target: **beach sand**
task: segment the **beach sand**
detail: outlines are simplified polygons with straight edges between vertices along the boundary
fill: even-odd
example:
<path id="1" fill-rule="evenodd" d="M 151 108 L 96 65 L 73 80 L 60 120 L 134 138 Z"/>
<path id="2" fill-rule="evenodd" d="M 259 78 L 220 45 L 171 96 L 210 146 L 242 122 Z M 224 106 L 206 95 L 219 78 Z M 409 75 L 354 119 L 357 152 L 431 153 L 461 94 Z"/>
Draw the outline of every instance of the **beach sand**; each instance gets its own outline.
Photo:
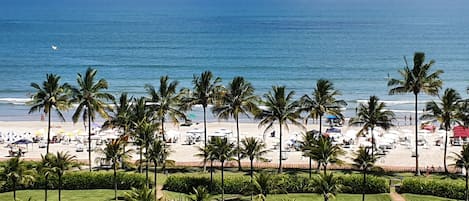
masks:
<path id="1" fill-rule="evenodd" d="M 176 126 L 167 122 L 166 127 L 166 131 L 173 130 L 179 132 L 179 142 L 170 144 L 172 152 L 169 159 L 179 162 L 201 162 L 200 158 L 193 156 L 198 152 L 197 147 L 203 146 L 203 141 L 199 142 L 194 145 L 188 145 L 184 144 L 186 131 L 196 128 L 203 130 L 203 123 L 194 124 L 188 127 Z M 276 137 L 270 137 L 270 130 L 264 133 L 264 128 L 259 128 L 256 122 L 240 123 L 240 134 L 241 138 L 248 136 L 258 137 L 260 139 L 266 138 L 267 149 L 271 150 L 265 157 L 272 160 L 272 163 L 278 163 L 279 154 L 278 149 L 274 149 L 274 144 L 278 143 L 278 128 L 276 128 Z M 396 143 L 396 147 L 390 150 L 388 154 L 379 159 L 377 165 L 382 166 L 400 168 L 411 168 L 415 166 L 415 158 L 411 157 L 411 151 L 415 149 Z M 434 142 L 436 138 L 436 134 L 430 134 L 427 138 L 428 142 L 428 146 L 423 147 L 419 146 L 420 162 L 420 168 L 433 167 L 438 168 L 443 166 L 443 146 L 436 146 Z M 47 121 L 5 121 L 0 123 L 0 132 L 4 133 L 11 132 L 19 133 L 29 132 L 34 136 L 41 129 L 47 130 Z M 74 124 L 70 122 L 52 122 L 52 133 L 65 132 L 71 132 L 80 133 L 84 135 L 87 133 L 82 123 Z M 59 144 L 51 144 L 50 150 L 54 153 L 58 151 L 69 151 L 72 155 L 76 155 L 77 159 L 87 161 L 89 155 L 86 151 L 87 143 L 84 152 L 75 152 L 76 146 L 76 142 L 72 141 L 69 145 Z M 236 143 L 236 125 L 230 121 L 225 122 L 212 122 L 207 124 L 207 133 L 212 133 L 223 127 L 234 132 L 230 140 Z M 302 152 L 298 151 L 288 151 L 287 154 L 288 159 L 284 160 L 283 164 L 308 164 L 308 159 L 302 156 Z M 40 159 L 42 154 L 46 152 L 45 148 L 38 148 L 38 144 L 29 144 L 24 158 L 35 160 Z M 289 131 L 284 131 L 283 136 L 284 142 L 292 137 L 296 133 L 304 133 L 304 129 L 293 126 L 290 126 Z M 0 160 L 5 160 L 9 158 L 8 155 L 10 148 L 6 147 L 6 142 L 0 146 Z M 355 145 L 350 148 L 344 149 L 348 153 L 341 158 L 350 164 L 352 153 L 359 145 Z M 392 129 L 410 132 L 402 135 L 413 136 L 413 126 L 402 126 Z M 451 152 L 459 152 L 462 147 L 448 145 L 448 156 L 454 155 Z M 340 127 L 343 134 L 349 129 L 358 130 L 360 127 L 352 127 L 344 126 Z M 306 126 L 308 130 L 318 129 L 318 124 L 311 124 Z M 100 156 L 98 153 L 92 152 L 93 164 L 95 158 Z M 134 152 L 132 159 L 137 161 L 138 155 Z M 454 163 L 450 157 L 448 157 L 448 164 Z M 130 146 L 135 150 L 136 146 Z M 327 128 L 327 124 L 324 124 L 325 128 Z"/>

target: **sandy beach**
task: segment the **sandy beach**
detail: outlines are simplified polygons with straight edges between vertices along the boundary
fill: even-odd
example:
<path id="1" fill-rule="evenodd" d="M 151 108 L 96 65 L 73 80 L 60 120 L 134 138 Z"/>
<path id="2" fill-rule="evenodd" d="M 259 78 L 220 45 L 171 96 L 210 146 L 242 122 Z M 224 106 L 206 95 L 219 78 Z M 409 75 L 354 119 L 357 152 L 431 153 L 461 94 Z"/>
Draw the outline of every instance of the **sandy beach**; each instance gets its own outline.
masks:
<path id="1" fill-rule="evenodd" d="M 194 156 L 197 152 L 197 147 L 202 146 L 203 140 L 193 145 L 186 145 L 185 140 L 187 131 L 195 129 L 203 130 L 203 124 L 201 123 L 190 126 L 175 126 L 168 123 L 166 130 L 177 133 L 178 141 L 170 144 L 172 152 L 169 159 L 179 162 L 201 162 L 200 158 Z M 52 122 L 52 133 L 66 133 L 71 136 L 72 140 L 69 144 L 63 143 L 59 143 L 51 144 L 51 152 L 64 151 L 68 151 L 79 159 L 84 161 L 88 160 L 87 143 L 84 152 L 76 152 L 77 143 L 74 139 L 73 133 L 86 136 L 86 132 L 82 123 L 74 124 L 70 122 Z M 413 148 L 401 143 L 396 142 L 386 155 L 382 156 L 379 160 L 377 166 L 410 168 L 415 166 L 415 158 L 411 157 Z M 429 133 L 426 137 L 427 145 L 423 146 L 419 146 L 420 162 L 420 168 L 433 167 L 438 168 L 443 166 L 443 146 L 436 146 L 435 141 L 438 137 L 438 133 Z M 278 150 L 274 145 L 278 143 L 278 127 L 274 138 L 270 136 L 271 131 L 264 132 L 264 128 L 259 128 L 257 123 L 240 123 L 240 132 L 241 138 L 248 136 L 258 137 L 260 139 L 264 139 L 267 145 L 267 149 L 271 150 L 265 157 L 272 160 L 272 163 L 278 163 Z M 29 133 L 33 136 L 38 135 L 42 132 L 47 130 L 47 121 L 5 121 L 0 123 L 0 132 L 3 134 L 10 132 L 14 132 L 16 134 Z M 235 124 L 229 121 L 227 122 L 212 122 L 207 124 L 207 133 L 212 133 L 223 128 L 234 132 L 229 139 L 235 142 L 236 138 Z M 287 158 L 283 164 L 308 164 L 308 159 L 302 156 L 302 152 L 293 150 L 289 151 L 283 148 L 286 153 Z M 40 148 L 38 143 L 26 145 L 20 145 L 26 148 L 25 159 L 40 159 L 42 154 L 46 152 L 46 148 Z M 284 131 L 283 142 L 296 137 L 301 139 L 301 133 L 305 133 L 304 129 L 291 126 L 289 131 Z M 348 148 L 344 148 L 348 154 L 341 158 L 347 162 L 351 161 L 352 153 L 365 138 L 361 138 Z M 390 129 L 399 131 L 400 135 L 412 136 L 413 140 L 413 126 L 403 126 Z M 0 160 L 4 160 L 9 158 L 9 149 L 6 142 L 0 146 Z M 454 146 L 448 145 L 448 156 L 452 156 L 452 152 L 457 152 L 462 148 L 459 146 Z M 342 133 L 346 133 L 349 130 L 358 130 L 360 127 L 354 127 L 344 126 L 340 128 Z M 318 129 L 318 124 L 308 124 L 306 130 Z M 92 156 L 93 160 L 101 155 L 93 151 Z M 133 153 L 134 160 L 138 159 L 137 153 Z M 449 157 L 448 164 L 454 163 Z M 328 128 L 327 123 L 324 128 Z M 374 132 L 378 135 L 379 132 Z M 136 147 L 131 147 L 135 150 Z"/>

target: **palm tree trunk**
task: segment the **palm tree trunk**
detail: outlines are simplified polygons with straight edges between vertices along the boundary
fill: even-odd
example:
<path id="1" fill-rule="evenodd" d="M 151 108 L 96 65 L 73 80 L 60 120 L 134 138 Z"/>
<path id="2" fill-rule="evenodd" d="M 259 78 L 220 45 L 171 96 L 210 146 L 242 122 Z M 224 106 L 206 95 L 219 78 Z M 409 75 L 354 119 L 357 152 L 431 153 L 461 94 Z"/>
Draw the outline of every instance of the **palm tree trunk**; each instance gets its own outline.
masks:
<path id="1" fill-rule="evenodd" d="M 164 126 L 164 116 L 161 120 L 161 131 L 162 137 L 164 142 L 166 143 L 165 133 Z"/>
<path id="2" fill-rule="evenodd" d="M 444 149 L 444 165 L 445 173 L 448 173 L 447 162 L 446 164 L 447 160 L 446 162 L 447 154 L 447 144 L 448 128 L 445 128 L 445 134 Z"/>
<path id="3" fill-rule="evenodd" d="M 253 160 L 250 160 L 250 180 L 252 184 L 253 178 L 253 170 L 254 172 L 253 165 Z"/>
<path id="4" fill-rule="evenodd" d="M 363 172 L 363 182 L 362 197 L 362 201 L 365 201 L 365 196 L 366 192 L 365 188 L 366 190 L 366 169 L 364 169 Z"/>
<path id="5" fill-rule="evenodd" d="M 283 172 L 282 163 L 282 123 L 284 123 L 280 121 L 279 124 L 280 122 L 279 129 L 280 127 L 279 136 L 279 166 L 278 173 L 282 173 Z"/>
<path id="6" fill-rule="evenodd" d="M 46 175 L 45 178 L 45 201 L 49 200 L 48 199 L 48 175 Z"/>
<path id="7" fill-rule="evenodd" d="M 157 194 L 158 187 L 157 186 L 157 163 L 155 160 L 154 165 L 154 186 L 155 190 L 154 193 L 155 201 L 159 200 L 158 199 Z"/>
<path id="8" fill-rule="evenodd" d="M 309 157 L 309 179 L 311 179 L 312 175 L 312 159 L 313 158 Z"/>
<path id="9" fill-rule="evenodd" d="M 241 163 L 240 148 L 240 140 L 239 123 L 239 119 L 237 115 L 235 115 L 236 124 L 237 134 L 237 154 L 238 170 L 241 171 L 242 171 Z"/>
<path id="10" fill-rule="evenodd" d="M 92 171 L 91 158 L 91 151 L 92 153 L 91 146 L 91 115 L 89 109 L 88 112 L 88 129 L 89 133 L 88 138 L 88 143 L 89 147 L 88 145 L 89 159 L 89 169 L 90 173 Z"/>
<path id="11" fill-rule="evenodd" d="M 58 197 L 59 199 L 57 200 L 61 201 L 61 196 L 62 182 L 62 176 L 60 173 L 58 176 L 59 183 L 58 190 Z"/>
<path id="12" fill-rule="evenodd" d="M 322 135 L 322 115 L 320 115 L 319 118 L 319 134 Z"/>
<path id="13" fill-rule="evenodd" d="M 116 201 L 118 200 L 117 195 L 117 167 L 116 167 L 117 165 L 114 161 L 113 167 L 114 165 L 113 171 L 114 169 L 113 175 L 114 183 L 115 199 Z"/>
<path id="14" fill-rule="evenodd" d="M 415 122 L 414 127 L 415 125 L 415 152 L 416 156 L 415 160 L 416 166 L 416 175 L 419 176 L 420 174 L 418 158 L 419 158 L 418 149 L 418 118 L 418 113 L 417 115 L 418 109 L 418 96 L 419 95 L 415 94 L 415 114 L 414 118 Z"/>
<path id="15" fill-rule="evenodd" d="M 469 192 L 467 191 L 469 191 L 467 187 L 469 187 L 467 185 L 469 177 L 469 171 L 468 173 L 469 169 L 469 168 L 466 168 L 466 194 L 465 192 L 466 196 L 465 194 L 466 200 L 467 201 L 469 201 Z"/>
<path id="16" fill-rule="evenodd" d="M 48 154 L 49 153 L 50 139 L 51 122 L 51 116 L 50 105 L 48 109 L 49 110 L 48 115 L 48 124 L 47 139 L 47 143 L 46 154 Z"/>
<path id="17" fill-rule="evenodd" d="M 149 171 L 149 165 L 147 155 L 147 153 L 145 153 L 146 157 L 145 156 L 146 160 L 145 158 L 146 168 L 145 172 L 146 184 L 149 189 L 149 173 L 148 175 Z"/>
<path id="18" fill-rule="evenodd" d="M 208 148 L 207 147 L 207 134 L 206 119 L 206 107 L 207 106 L 203 105 L 203 110 L 204 116 L 203 114 L 204 120 L 204 149 Z M 203 172 L 206 172 L 206 159 L 204 159 L 203 164 Z"/>
<path id="19" fill-rule="evenodd" d="M 143 154 L 143 143 L 140 147 L 139 154 L 139 173 L 142 173 L 142 168 Z"/>
<path id="20" fill-rule="evenodd" d="M 324 201 L 328 201 L 329 199 L 328 200 L 328 195 L 325 193 L 323 193 L 324 199 Z"/>
<path id="21" fill-rule="evenodd" d="M 14 180 L 13 185 L 13 192 L 14 200 L 16 201 L 16 183 Z M 467 190 L 467 186 L 466 184 L 466 188 Z M 467 179 L 465 180 L 467 181 Z M 467 182 L 465 183 L 467 184 Z"/>
<path id="22" fill-rule="evenodd" d="M 371 138 L 372 148 L 372 157 L 374 157 L 375 144 L 374 133 L 374 129 L 372 126 L 371 131 L 372 140 Z"/>
<path id="23" fill-rule="evenodd" d="M 324 163 L 323 166 L 323 170 L 325 176 L 327 172 L 327 163 Z"/>
<path id="24" fill-rule="evenodd" d="M 214 191 L 213 190 L 213 170 L 214 172 L 213 165 L 213 160 L 210 160 L 210 192 Z"/>
<path id="25" fill-rule="evenodd" d="M 318 160 L 317 165 L 316 172 L 319 173 L 320 171 L 321 164 Z"/>
<path id="26" fill-rule="evenodd" d="M 221 161 L 221 175 L 222 179 L 221 177 L 222 183 L 222 201 L 224 201 L 224 161 Z"/>

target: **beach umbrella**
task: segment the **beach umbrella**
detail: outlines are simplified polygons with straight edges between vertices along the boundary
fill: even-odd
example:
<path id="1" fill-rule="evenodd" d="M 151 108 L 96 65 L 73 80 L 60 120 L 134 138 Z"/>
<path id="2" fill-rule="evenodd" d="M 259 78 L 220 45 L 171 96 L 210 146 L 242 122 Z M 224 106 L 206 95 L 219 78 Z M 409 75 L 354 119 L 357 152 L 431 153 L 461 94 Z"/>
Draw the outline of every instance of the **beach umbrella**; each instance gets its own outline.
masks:
<path id="1" fill-rule="evenodd" d="M 35 133 L 36 136 L 39 137 L 43 137 L 45 133 L 45 129 L 42 128 L 42 129 L 37 130 Z"/>
<path id="2" fill-rule="evenodd" d="M 12 143 L 16 145 L 23 144 L 28 144 L 33 143 L 31 140 L 27 139 L 21 139 L 19 140 L 18 140 Z"/>

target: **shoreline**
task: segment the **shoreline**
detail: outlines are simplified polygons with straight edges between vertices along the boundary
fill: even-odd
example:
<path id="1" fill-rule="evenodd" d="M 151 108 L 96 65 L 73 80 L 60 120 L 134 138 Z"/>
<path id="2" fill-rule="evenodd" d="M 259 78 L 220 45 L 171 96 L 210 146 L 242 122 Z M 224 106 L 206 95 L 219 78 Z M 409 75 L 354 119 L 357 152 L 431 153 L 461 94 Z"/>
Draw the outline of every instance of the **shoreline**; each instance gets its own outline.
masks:
<path id="1" fill-rule="evenodd" d="M 175 163 L 200 163 L 201 159 L 194 156 L 197 152 L 197 147 L 203 145 L 202 141 L 192 145 L 185 145 L 185 133 L 190 130 L 197 128 L 203 130 L 203 123 L 195 124 L 191 126 L 181 126 L 177 127 L 170 123 L 166 123 L 166 131 L 174 131 L 179 139 L 176 143 L 170 143 L 172 152 L 168 159 L 177 161 Z M 263 128 L 259 128 L 257 123 L 240 123 L 240 135 L 241 139 L 247 136 L 266 140 L 266 148 L 270 151 L 264 156 L 272 161 L 269 164 L 277 164 L 279 154 L 274 145 L 278 142 L 278 125 L 273 126 L 277 131 L 277 136 L 273 137 L 270 136 L 270 131 L 264 132 Z M 395 169 L 410 168 L 415 167 L 415 158 L 411 157 L 411 153 L 414 148 L 402 144 L 396 143 L 394 148 L 390 150 L 388 154 L 379 159 L 376 166 L 391 167 Z M 428 146 L 419 146 L 420 164 L 419 168 L 433 167 L 436 169 L 443 166 L 443 146 L 435 146 L 434 139 L 439 133 L 433 133 L 428 136 Z M 37 135 L 39 130 L 42 129 L 47 132 L 47 121 L 0 121 L 0 132 L 3 134 L 14 131 L 17 135 L 28 131 L 32 135 Z M 52 122 L 51 132 L 74 133 L 85 136 L 87 134 L 81 121 L 75 124 L 71 122 Z M 52 153 L 59 151 L 69 151 L 71 155 L 76 155 L 77 159 L 87 161 L 88 157 L 88 152 L 76 152 L 76 144 L 73 140 L 70 144 L 51 144 L 50 148 Z M 222 128 L 230 130 L 234 133 L 228 138 L 232 141 L 236 139 L 236 124 L 232 121 L 215 122 L 207 123 L 207 133 L 210 134 Z M 284 149 L 288 158 L 282 162 L 286 165 L 299 166 L 308 165 L 309 159 L 302 156 L 302 152 Z M 27 152 L 24 157 L 26 159 L 41 159 L 41 154 L 45 154 L 45 149 L 38 148 L 39 144 L 35 143 L 27 146 Z M 284 131 L 283 139 L 301 138 L 301 134 L 304 130 L 295 126 L 291 126 L 289 131 Z M 340 158 L 347 163 L 351 163 L 352 153 L 364 139 L 358 138 L 357 142 L 349 148 L 344 148 L 347 154 Z M 413 126 L 401 126 L 390 129 L 398 132 L 403 136 L 413 136 Z M 10 148 L 6 147 L 6 143 L 0 145 L 0 160 L 4 160 L 8 159 L 8 152 Z M 450 156 L 455 152 L 459 152 L 461 146 L 453 146 L 449 145 L 447 159 L 448 164 L 452 164 Z M 342 133 L 357 131 L 360 127 L 354 127 L 344 126 L 338 128 L 342 129 Z M 318 124 L 307 124 L 307 130 L 318 129 Z M 96 152 L 92 152 L 92 158 L 93 164 L 95 157 L 100 156 Z M 132 155 L 132 160 L 138 159 L 138 155 L 134 152 Z M 327 124 L 324 124 L 323 130 L 327 129 Z M 136 150 L 136 147 L 132 145 L 132 149 Z M 243 162 L 249 161 L 242 159 Z"/>

